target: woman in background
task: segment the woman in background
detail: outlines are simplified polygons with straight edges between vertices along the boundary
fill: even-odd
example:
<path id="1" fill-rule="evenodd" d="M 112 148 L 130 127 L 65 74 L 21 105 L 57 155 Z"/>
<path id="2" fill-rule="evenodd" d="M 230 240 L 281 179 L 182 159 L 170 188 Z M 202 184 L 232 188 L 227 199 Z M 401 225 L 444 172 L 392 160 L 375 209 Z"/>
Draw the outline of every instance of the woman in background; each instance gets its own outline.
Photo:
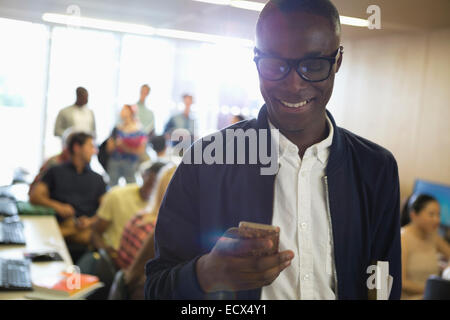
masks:
<path id="1" fill-rule="evenodd" d="M 439 253 L 443 255 L 446 260 L 450 259 L 450 246 L 444 239 L 439 236 L 438 231 L 440 223 L 440 207 L 438 201 L 434 198 L 428 195 L 419 195 L 409 207 L 407 202 L 402 214 L 404 218 L 408 213 L 411 221 L 405 226 L 401 230 L 402 260 L 402 294 L 401 299 L 422 299 L 424 292 L 427 279 L 432 275 L 440 275 Z"/>
<path id="2" fill-rule="evenodd" d="M 148 136 L 141 130 L 141 126 L 136 117 L 136 106 L 124 105 L 120 114 L 121 120 L 121 124 L 117 126 L 113 137 L 109 138 L 107 144 L 107 149 L 110 156 L 107 165 L 107 172 L 110 178 L 109 185 L 111 187 L 117 184 L 120 177 L 124 177 L 127 183 L 133 183 L 137 181 L 135 176 L 139 163 L 139 156 L 145 152 Z"/>

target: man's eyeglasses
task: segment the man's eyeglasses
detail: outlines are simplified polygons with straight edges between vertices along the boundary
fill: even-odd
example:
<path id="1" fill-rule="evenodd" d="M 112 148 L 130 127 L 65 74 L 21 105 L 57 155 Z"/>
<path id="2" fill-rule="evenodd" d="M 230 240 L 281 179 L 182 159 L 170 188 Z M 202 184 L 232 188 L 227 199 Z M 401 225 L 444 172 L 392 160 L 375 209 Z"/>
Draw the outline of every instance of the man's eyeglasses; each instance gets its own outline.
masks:
<path id="1" fill-rule="evenodd" d="M 343 53 L 343 46 L 340 46 L 332 55 L 331 57 L 308 57 L 300 59 L 285 59 L 265 54 L 256 48 L 254 49 L 255 55 L 254 59 L 259 73 L 262 78 L 272 81 L 278 81 L 284 79 L 290 72 L 293 67 L 299 76 L 304 80 L 310 82 L 318 82 L 326 80 L 330 76 L 332 68 L 338 59 L 338 55 Z"/>

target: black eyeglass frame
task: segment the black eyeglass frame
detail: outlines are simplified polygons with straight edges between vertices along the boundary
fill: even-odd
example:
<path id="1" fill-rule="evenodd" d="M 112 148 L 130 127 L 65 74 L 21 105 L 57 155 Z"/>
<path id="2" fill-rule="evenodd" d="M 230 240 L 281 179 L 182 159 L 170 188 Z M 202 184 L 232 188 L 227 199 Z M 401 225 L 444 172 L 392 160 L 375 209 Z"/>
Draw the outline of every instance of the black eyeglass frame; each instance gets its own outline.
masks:
<path id="1" fill-rule="evenodd" d="M 282 58 L 272 55 L 263 53 L 255 47 L 254 50 L 255 55 L 254 59 L 253 59 L 256 65 L 258 71 L 262 78 L 271 81 L 280 81 L 287 77 L 291 71 L 294 66 L 297 74 L 304 80 L 310 82 L 319 82 L 327 80 L 331 76 L 331 71 L 336 62 L 338 58 L 338 55 L 343 53 L 344 46 L 340 46 L 332 55 L 328 57 L 324 56 L 316 57 L 307 57 L 299 59 L 286 59 Z M 327 77 L 323 79 L 319 80 L 311 80 L 307 78 L 299 71 L 299 67 L 300 63 L 307 60 L 311 60 L 312 59 L 326 60 L 330 62 L 330 66 Z M 261 73 L 259 69 L 259 60 L 262 58 L 271 58 L 278 59 L 283 61 L 287 64 L 288 68 L 287 72 L 279 79 L 269 79 L 264 77 Z"/>

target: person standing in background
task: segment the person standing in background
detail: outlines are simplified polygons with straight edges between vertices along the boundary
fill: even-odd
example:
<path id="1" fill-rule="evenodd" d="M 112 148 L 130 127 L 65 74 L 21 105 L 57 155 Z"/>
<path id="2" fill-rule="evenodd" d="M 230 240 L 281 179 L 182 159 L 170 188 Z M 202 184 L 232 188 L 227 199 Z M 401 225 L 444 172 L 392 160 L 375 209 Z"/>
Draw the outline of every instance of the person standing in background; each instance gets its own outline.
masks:
<path id="1" fill-rule="evenodd" d="M 95 138 L 96 136 L 96 130 L 95 119 L 93 111 L 87 107 L 88 99 L 88 91 L 82 87 L 78 87 L 76 90 L 76 100 L 75 104 L 67 107 L 60 110 L 57 116 L 55 123 L 54 131 L 54 135 L 62 138 L 63 134 L 68 128 L 72 128 L 72 131 L 83 132 L 90 134 Z"/>
<path id="2" fill-rule="evenodd" d="M 195 129 L 195 123 L 194 119 L 190 117 L 190 113 L 191 107 L 193 103 L 193 97 L 187 93 L 182 96 L 183 102 L 185 107 L 183 112 L 175 115 L 170 118 L 166 125 L 164 129 L 164 135 L 167 137 L 165 138 L 170 140 L 170 136 L 174 130 L 179 129 L 186 129 L 190 134 L 192 143 L 194 141 L 195 137 L 194 133 Z"/>
<path id="3" fill-rule="evenodd" d="M 146 107 L 145 101 L 149 94 L 151 90 L 148 84 L 141 85 L 140 94 L 140 100 L 136 103 L 137 109 L 137 118 L 142 125 L 142 129 L 149 137 L 153 135 L 154 131 L 154 115 L 152 111 Z"/>
<path id="4" fill-rule="evenodd" d="M 109 138 L 107 144 L 107 152 L 111 155 L 107 165 L 107 172 L 110 178 L 109 185 L 111 187 L 115 186 L 118 182 L 119 178 L 123 176 L 126 180 L 127 183 L 133 183 L 137 181 L 135 176 L 139 163 L 139 157 L 145 152 L 148 136 L 141 130 L 141 126 L 137 119 L 136 115 L 137 111 L 135 106 L 128 105 L 124 105 L 120 114 L 121 120 L 121 124 L 116 128 L 114 137 Z"/>

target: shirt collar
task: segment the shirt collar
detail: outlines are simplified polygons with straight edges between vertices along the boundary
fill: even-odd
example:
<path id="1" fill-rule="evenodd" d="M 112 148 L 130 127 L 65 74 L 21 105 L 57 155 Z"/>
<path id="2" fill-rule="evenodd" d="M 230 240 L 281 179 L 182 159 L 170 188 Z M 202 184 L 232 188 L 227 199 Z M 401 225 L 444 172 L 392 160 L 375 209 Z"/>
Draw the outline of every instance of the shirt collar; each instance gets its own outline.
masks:
<path id="1" fill-rule="evenodd" d="M 332 123 L 327 114 L 326 116 L 326 122 L 329 129 L 328 136 L 323 140 L 311 146 L 306 150 L 305 155 L 311 154 L 324 164 L 327 162 L 329 154 L 329 149 L 332 143 L 333 136 L 334 130 Z M 281 158 L 288 150 L 293 153 L 298 154 L 298 147 L 293 143 L 289 139 L 279 132 L 279 141 L 272 140 L 275 145 L 279 145 L 279 157 Z M 269 119 L 268 120 L 269 126 L 271 130 L 276 129 Z"/>

